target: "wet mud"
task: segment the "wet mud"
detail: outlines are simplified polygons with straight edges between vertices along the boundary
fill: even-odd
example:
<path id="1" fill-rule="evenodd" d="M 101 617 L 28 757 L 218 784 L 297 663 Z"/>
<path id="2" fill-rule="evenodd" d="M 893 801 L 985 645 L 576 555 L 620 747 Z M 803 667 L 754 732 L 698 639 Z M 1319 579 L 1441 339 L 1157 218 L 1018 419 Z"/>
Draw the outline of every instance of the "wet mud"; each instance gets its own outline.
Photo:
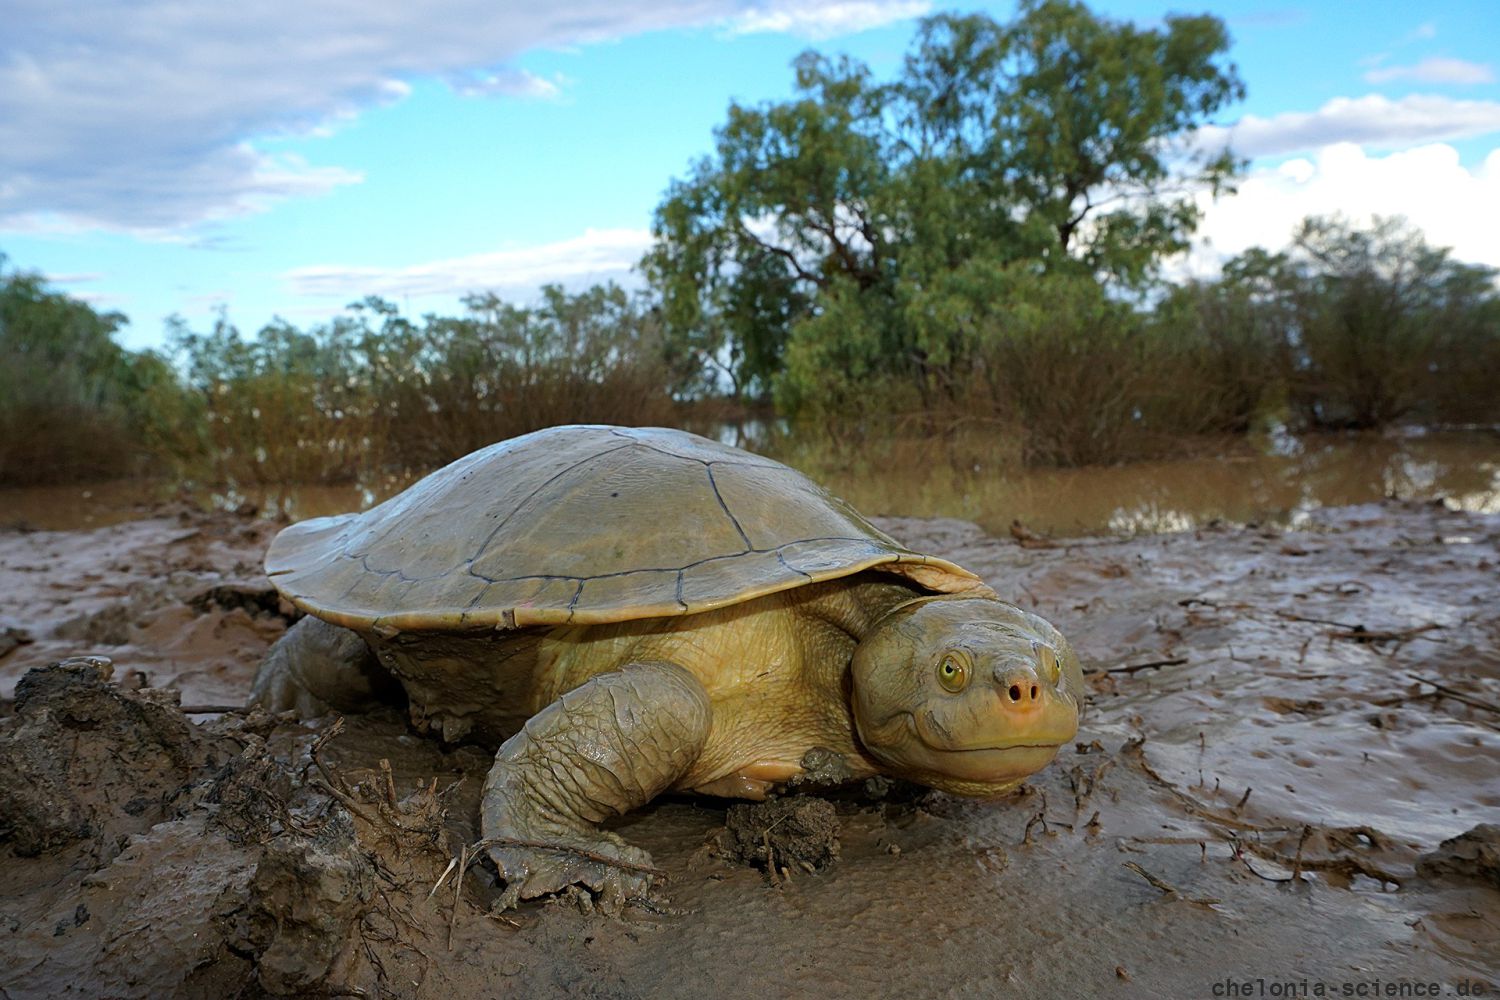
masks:
<path id="1" fill-rule="evenodd" d="M 487 753 L 420 737 L 394 712 L 309 722 L 222 710 L 243 703 L 257 660 L 294 617 L 260 575 L 259 558 L 277 525 L 251 517 L 183 511 L 83 532 L 0 530 L 0 997 L 700 997 L 705 995 L 1210 997 L 1225 980 L 1332 984 L 1405 981 L 1500 984 L 1500 516 L 1391 502 L 1313 512 L 1294 529 L 1226 526 L 1132 539 L 1053 539 L 1021 527 L 1001 539 L 959 520 L 886 519 L 882 526 L 907 542 L 975 569 L 1005 597 L 1053 619 L 1071 638 L 1089 669 L 1090 704 L 1076 743 L 1019 791 L 996 802 L 974 802 L 885 781 L 753 805 L 669 796 L 616 824 L 667 873 L 660 902 L 613 919 L 581 912 L 567 900 L 492 913 L 499 888 L 487 861 L 470 851 Z"/>
<path id="2" fill-rule="evenodd" d="M 727 809 L 724 832 L 716 840 L 720 856 L 730 861 L 757 866 L 764 870 L 773 886 L 791 880 L 795 873 L 815 874 L 831 866 L 839 857 L 839 823 L 836 809 L 829 801 L 809 795 L 794 795 L 751 804 L 736 804 Z"/>

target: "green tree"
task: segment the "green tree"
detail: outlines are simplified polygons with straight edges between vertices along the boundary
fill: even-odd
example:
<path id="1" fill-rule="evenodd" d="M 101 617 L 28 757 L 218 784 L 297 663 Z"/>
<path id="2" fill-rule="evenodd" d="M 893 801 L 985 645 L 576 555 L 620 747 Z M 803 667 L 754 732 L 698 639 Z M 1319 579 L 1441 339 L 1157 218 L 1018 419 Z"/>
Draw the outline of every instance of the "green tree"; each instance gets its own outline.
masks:
<path id="1" fill-rule="evenodd" d="M 1450 249 L 1429 245 L 1422 233 L 1400 218 L 1376 218 L 1368 229 L 1339 217 L 1309 217 L 1300 226 L 1289 254 L 1294 272 L 1299 362 L 1293 385 L 1294 397 L 1306 422 L 1315 426 L 1371 428 L 1408 417 L 1490 419 L 1500 411 L 1493 389 L 1493 374 L 1500 359 L 1500 303 L 1494 269 L 1453 260 Z"/>
<path id="2" fill-rule="evenodd" d="M 943 380 L 949 352 L 934 349 L 932 330 L 912 322 L 950 299 L 996 264 L 1032 270 L 1081 272 L 1135 289 L 1152 278 L 1161 256 L 1182 249 L 1198 220 L 1192 189 L 1226 185 L 1238 165 L 1226 152 L 1200 153 L 1187 141 L 1192 130 L 1244 91 L 1233 69 L 1222 61 L 1229 39 L 1213 17 L 1169 17 L 1159 30 L 1103 19 L 1069 0 L 1031 0 L 1008 25 L 980 15 L 925 20 L 898 78 L 879 84 L 860 63 L 806 53 L 795 62 L 795 97 L 754 107 L 734 105 L 715 137 L 715 152 L 671 186 L 653 221 L 656 241 L 643 266 L 661 301 L 668 340 L 685 382 L 712 380 L 718 368 L 737 393 L 764 393 L 781 375 L 787 344 L 800 336 L 848 341 L 831 352 L 875 351 L 850 365 Z M 808 373 L 789 374 L 784 399 L 804 398 Z M 828 354 L 822 349 L 795 351 L 804 358 Z M 850 327 L 876 321 L 878 332 Z"/>

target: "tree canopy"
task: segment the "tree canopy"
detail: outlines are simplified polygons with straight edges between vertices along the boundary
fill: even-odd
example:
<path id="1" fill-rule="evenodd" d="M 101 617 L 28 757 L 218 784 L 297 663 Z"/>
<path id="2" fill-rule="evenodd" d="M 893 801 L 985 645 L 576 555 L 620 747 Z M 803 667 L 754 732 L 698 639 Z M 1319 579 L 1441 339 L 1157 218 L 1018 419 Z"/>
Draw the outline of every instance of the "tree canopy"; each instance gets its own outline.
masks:
<path id="1" fill-rule="evenodd" d="M 1162 257 L 1184 248 L 1197 222 L 1196 190 L 1218 190 L 1233 179 L 1238 165 L 1228 152 L 1199 150 L 1189 141 L 1193 130 L 1244 93 L 1234 67 L 1224 60 L 1230 42 L 1221 21 L 1209 16 L 1169 16 L 1159 29 L 1101 18 L 1073 0 L 1025 0 L 1014 22 L 1002 24 L 984 15 L 943 15 L 924 20 L 896 80 L 877 82 L 863 63 L 807 52 L 795 62 L 795 97 L 754 106 L 733 105 L 715 137 L 715 151 L 672 184 L 654 219 L 655 245 L 644 261 L 684 383 L 726 375 L 737 393 L 764 394 L 779 378 L 789 342 L 799 337 L 836 338 L 848 364 L 921 377 L 937 375 L 969 311 L 1014 278 L 1000 276 L 1005 269 L 1087 275 L 1134 290 L 1151 281 Z M 933 343 L 935 316 L 944 316 L 942 343 Z"/>

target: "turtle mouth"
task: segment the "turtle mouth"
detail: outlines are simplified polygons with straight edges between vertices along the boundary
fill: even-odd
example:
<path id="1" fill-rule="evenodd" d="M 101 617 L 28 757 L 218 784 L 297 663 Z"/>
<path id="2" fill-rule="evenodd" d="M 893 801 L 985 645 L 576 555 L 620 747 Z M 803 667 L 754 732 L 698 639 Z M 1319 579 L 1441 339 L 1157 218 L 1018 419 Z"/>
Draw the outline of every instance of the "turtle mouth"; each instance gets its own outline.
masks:
<path id="1" fill-rule="evenodd" d="M 1016 751 L 1045 751 L 1054 752 L 1075 736 L 1077 731 L 1076 719 L 1071 727 L 1036 727 L 1041 730 L 1014 735 L 1010 738 L 990 739 L 969 742 L 957 740 L 931 713 L 924 716 L 908 715 L 908 725 L 912 735 L 929 750 L 947 754 L 970 755 L 1001 755 Z"/>
<path id="2" fill-rule="evenodd" d="M 1054 742 L 1028 743 L 1010 743 L 999 745 L 982 745 L 951 747 L 927 743 L 930 748 L 948 753 L 971 754 L 994 753 L 1003 753 L 1008 751 L 1033 749 L 1046 750 L 1057 750 L 1066 740 L 1061 740 Z"/>

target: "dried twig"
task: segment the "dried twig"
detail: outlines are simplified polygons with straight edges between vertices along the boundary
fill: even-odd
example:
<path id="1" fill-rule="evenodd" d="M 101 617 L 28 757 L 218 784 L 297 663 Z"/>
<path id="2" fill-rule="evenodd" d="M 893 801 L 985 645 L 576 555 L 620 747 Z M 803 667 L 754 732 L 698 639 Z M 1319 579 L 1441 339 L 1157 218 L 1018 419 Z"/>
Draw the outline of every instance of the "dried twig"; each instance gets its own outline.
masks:
<path id="1" fill-rule="evenodd" d="M 1358 625 L 1339 631 L 1332 631 L 1327 634 L 1330 638 L 1365 643 L 1392 642 L 1405 642 L 1418 637 L 1424 637 L 1423 633 L 1445 627 L 1436 623 L 1428 623 L 1423 625 L 1404 629 L 1370 629 L 1362 625 Z"/>
<path id="2" fill-rule="evenodd" d="M 1153 887 L 1166 894 L 1181 895 L 1175 887 L 1147 871 L 1136 862 L 1130 861 L 1124 863 L 1124 867 L 1133 871 L 1142 877 Z"/>
<path id="3" fill-rule="evenodd" d="M 1143 670 L 1185 664 L 1189 661 L 1186 657 L 1178 657 L 1125 666 L 1108 668 L 1096 671 L 1090 671 L 1090 673 L 1115 674 L 1133 674 Z"/>
<path id="4" fill-rule="evenodd" d="M 456 858 L 450 858 L 449 862 L 428 894 L 427 899 L 431 899 L 441 887 L 448 877 L 458 865 L 460 859 Z"/>
<path id="5" fill-rule="evenodd" d="M 1312 832 L 1312 826 L 1304 825 L 1296 850 L 1293 862 L 1291 880 L 1296 883 L 1300 878 L 1303 861 L 1303 849 Z"/>
<path id="6" fill-rule="evenodd" d="M 451 952 L 453 945 L 453 934 L 462 893 L 463 875 L 467 868 L 468 860 L 468 846 L 461 846 L 458 866 L 459 874 L 454 880 L 454 894 L 447 936 L 447 950 Z"/>
<path id="7" fill-rule="evenodd" d="M 1277 610 L 1277 616 L 1290 621 L 1334 626 L 1339 628 L 1351 630 L 1362 627 L 1355 623 L 1349 623 L 1301 615 L 1285 611 Z"/>
<path id="8" fill-rule="evenodd" d="M 392 767 L 388 758 L 382 758 L 379 762 L 379 766 L 384 778 L 385 790 L 388 804 L 392 810 L 397 809 L 398 802 Z"/>
<path id="9" fill-rule="evenodd" d="M 1414 673 L 1408 673 L 1407 676 L 1417 682 L 1431 686 L 1441 695 L 1471 706 L 1500 714 L 1500 706 L 1490 702 L 1477 698 Z"/>
<path id="10" fill-rule="evenodd" d="M 1041 789 L 1036 789 L 1041 798 L 1041 803 L 1037 813 L 1030 818 L 1024 830 L 1022 845 L 1028 845 L 1032 843 L 1031 834 L 1033 828 L 1039 823 L 1044 834 L 1049 832 L 1049 826 L 1045 816 L 1048 805 L 1046 795 Z"/>
<path id="11" fill-rule="evenodd" d="M 763 845 L 766 854 L 767 872 L 771 885 L 776 888 L 780 888 L 781 883 L 777 876 L 775 860 L 772 846 L 769 839 L 769 827 L 761 833 Z"/>
<path id="12" fill-rule="evenodd" d="M 337 788 L 327 780 L 315 779 L 311 784 L 315 787 L 320 789 L 339 801 L 349 811 L 373 826 L 378 826 L 379 822 L 365 811 L 351 796 Z"/>

